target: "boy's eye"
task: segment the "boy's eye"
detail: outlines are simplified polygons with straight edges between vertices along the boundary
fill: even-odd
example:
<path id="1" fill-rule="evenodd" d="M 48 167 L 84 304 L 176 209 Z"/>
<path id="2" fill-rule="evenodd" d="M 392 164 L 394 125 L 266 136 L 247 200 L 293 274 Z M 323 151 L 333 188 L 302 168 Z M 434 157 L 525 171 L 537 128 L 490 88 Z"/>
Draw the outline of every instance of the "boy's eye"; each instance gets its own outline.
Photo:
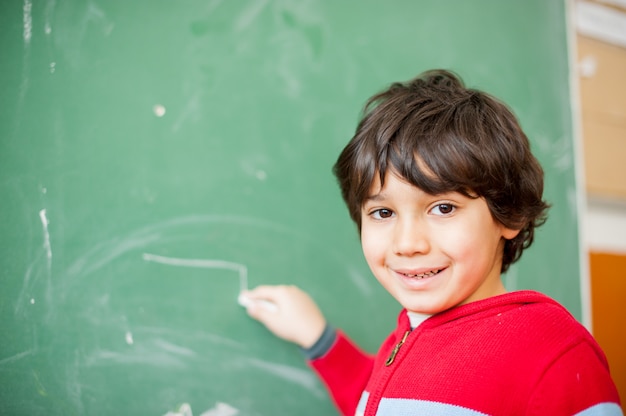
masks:
<path id="1" fill-rule="evenodd" d="M 369 214 L 375 219 L 384 219 L 389 218 L 393 216 L 393 211 L 392 211 L 388 209 L 378 209 Z"/>
<path id="2" fill-rule="evenodd" d="M 443 204 L 439 204 L 432 208 L 432 213 L 436 215 L 446 215 L 450 214 L 454 211 L 455 207 L 454 205 L 446 203 L 441 203 Z"/>

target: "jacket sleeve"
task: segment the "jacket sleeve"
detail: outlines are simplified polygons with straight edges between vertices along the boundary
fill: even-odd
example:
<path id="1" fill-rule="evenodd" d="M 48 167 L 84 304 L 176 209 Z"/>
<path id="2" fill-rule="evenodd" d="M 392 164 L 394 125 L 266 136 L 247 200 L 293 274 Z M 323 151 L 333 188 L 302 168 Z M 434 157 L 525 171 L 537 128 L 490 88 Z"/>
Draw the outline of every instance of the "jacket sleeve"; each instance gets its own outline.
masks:
<path id="1" fill-rule="evenodd" d="M 373 367 L 374 357 L 364 352 L 349 340 L 341 331 L 337 331 L 337 336 L 331 348 L 323 356 L 308 362 L 311 367 L 323 381 L 335 404 L 344 416 L 354 416 L 361 395 L 369 379 Z"/>
<path id="2" fill-rule="evenodd" d="M 603 354 L 588 343 L 582 341 L 564 352 L 547 370 L 535 388 L 528 407 L 528 415 L 566 415 L 589 416 L 622 416 L 619 395 L 610 375 L 607 362 Z"/>

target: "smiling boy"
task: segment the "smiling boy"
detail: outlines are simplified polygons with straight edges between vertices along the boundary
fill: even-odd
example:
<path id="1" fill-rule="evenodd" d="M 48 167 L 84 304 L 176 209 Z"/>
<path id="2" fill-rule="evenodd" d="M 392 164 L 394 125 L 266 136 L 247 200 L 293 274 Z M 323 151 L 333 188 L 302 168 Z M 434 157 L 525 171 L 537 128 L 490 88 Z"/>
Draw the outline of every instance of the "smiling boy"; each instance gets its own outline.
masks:
<path id="1" fill-rule="evenodd" d="M 530 150 L 529 142 L 511 111 L 504 104 L 484 92 L 466 88 L 456 74 L 441 70 L 427 72 L 406 83 L 396 83 L 370 99 L 354 136 L 341 153 L 334 168 L 347 207 L 358 228 L 365 258 L 376 279 L 402 306 L 397 326 L 373 357 L 363 352 L 342 333 L 328 324 L 319 309 L 307 294 L 294 286 L 261 286 L 245 294 L 253 300 L 271 300 L 278 308 L 272 312 L 251 302 L 247 312 L 278 336 L 302 346 L 311 366 L 325 383 L 339 410 L 346 415 L 622 415 L 618 396 L 604 355 L 592 336 L 557 302 L 532 290 L 507 293 L 500 277 L 533 241 L 535 228 L 545 221 L 548 206 L 543 200 L 543 171 Z"/>

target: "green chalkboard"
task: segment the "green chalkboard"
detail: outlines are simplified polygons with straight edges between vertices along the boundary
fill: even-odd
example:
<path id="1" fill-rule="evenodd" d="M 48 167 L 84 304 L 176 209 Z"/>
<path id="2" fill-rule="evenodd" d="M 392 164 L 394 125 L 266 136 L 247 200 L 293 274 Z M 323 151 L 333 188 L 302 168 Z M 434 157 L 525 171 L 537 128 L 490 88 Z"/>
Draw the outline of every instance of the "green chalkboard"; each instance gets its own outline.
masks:
<path id="1" fill-rule="evenodd" d="M 521 120 L 546 171 L 546 196 L 554 206 L 549 222 L 538 232 L 536 244 L 504 278 L 509 289 L 536 288 L 558 299 L 580 318 L 578 230 L 564 2 L 539 0 L 394 1 L 272 0 L 219 1 L 87 0 L 7 0 L 0 7 L 0 269 L 2 285 L 0 292 L 0 415 L 163 415 L 169 412 L 219 415 L 321 415 L 335 412 L 325 392 L 294 346 L 274 338 L 235 303 L 241 285 L 294 283 L 309 291 L 335 325 L 343 328 L 367 350 L 374 351 L 395 322 L 399 307 L 376 283 L 363 260 L 355 227 L 350 222 L 330 170 L 335 158 L 352 134 L 365 99 L 393 81 L 408 79 L 429 68 L 442 67 L 458 71 L 470 86 L 485 89 L 509 103 Z"/>

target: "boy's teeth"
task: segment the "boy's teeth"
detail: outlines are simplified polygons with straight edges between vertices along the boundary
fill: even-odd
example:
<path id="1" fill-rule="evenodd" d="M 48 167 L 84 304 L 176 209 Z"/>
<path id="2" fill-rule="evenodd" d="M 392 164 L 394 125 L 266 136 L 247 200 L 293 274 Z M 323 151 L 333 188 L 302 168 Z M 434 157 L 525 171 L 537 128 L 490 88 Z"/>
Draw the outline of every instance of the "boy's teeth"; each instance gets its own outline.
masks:
<path id="1" fill-rule="evenodd" d="M 421 274 L 414 274 L 416 275 L 411 274 L 407 274 L 405 275 L 412 278 L 421 279 L 425 277 L 429 277 L 434 275 L 438 273 L 439 271 L 440 270 L 436 270 Z"/>

